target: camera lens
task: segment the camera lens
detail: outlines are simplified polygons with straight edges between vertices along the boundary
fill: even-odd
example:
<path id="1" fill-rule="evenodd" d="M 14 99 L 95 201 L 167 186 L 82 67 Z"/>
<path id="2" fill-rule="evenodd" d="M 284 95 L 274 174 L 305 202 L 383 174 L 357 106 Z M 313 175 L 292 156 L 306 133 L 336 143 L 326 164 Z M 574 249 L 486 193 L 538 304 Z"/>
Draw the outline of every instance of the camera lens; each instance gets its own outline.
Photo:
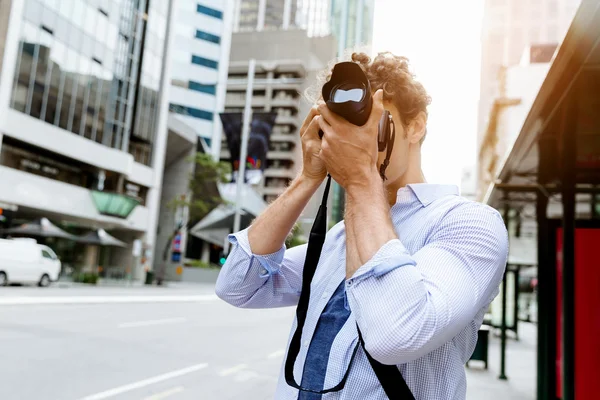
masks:
<path id="1" fill-rule="evenodd" d="M 350 83 L 343 83 L 334 87 L 331 94 L 331 98 L 334 103 L 343 103 L 351 101 L 354 102 L 360 102 L 364 97 L 365 93 L 365 89 L 363 85 L 358 86 L 354 81 Z"/>

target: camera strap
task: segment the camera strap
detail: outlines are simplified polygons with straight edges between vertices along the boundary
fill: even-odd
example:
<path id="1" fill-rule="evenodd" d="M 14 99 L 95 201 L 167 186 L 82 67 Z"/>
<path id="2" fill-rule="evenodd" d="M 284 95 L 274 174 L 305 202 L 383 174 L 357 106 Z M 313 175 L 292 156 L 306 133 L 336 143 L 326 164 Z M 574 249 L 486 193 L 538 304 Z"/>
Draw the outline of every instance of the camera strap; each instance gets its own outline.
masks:
<path id="1" fill-rule="evenodd" d="M 327 216 L 327 200 L 332 178 L 328 175 L 327 181 L 322 201 L 309 236 L 305 261 L 303 271 L 301 292 L 296 312 L 297 326 L 290 342 L 284 367 L 285 380 L 288 385 L 302 391 L 323 394 L 342 390 L 345 385 L 359 345 L 363 348 L 369 362 L 382 386 L 384 391 L 390 400 L 413 400 L 415 399 L 396 365 L 385 365 L 372 358 L 366 350 L 360 329 L 357 325 L 359 339 L 353 351 L 346 371 L 341 381 L 336 385 L 330 388 L 321 390 L 315 390 L 303 387 L 295 381 L 294 372 L 294 365 L 300 350 L 302 333 L 306 320 L 310 297 L 310 288 L 320 257 L 325 239 L 327 228 L 326 224 Z M 392 151 L 388 150 L 388 158 Z"/>
<path id="2" fill-rule="evenodd" d="M 380 167 L 380 175 L 383 180 L 387 180 L 387 177 L 385 176 L 385 172 L 389 164 L 389 163 L 393 149 L 393 147 L 395 140 L 395 125 L 392 119 L 390 122 L 390 126 L 391 132 L 389 137 L 388 135 L 388 142 L 386 148 L 386 157 Z"/>

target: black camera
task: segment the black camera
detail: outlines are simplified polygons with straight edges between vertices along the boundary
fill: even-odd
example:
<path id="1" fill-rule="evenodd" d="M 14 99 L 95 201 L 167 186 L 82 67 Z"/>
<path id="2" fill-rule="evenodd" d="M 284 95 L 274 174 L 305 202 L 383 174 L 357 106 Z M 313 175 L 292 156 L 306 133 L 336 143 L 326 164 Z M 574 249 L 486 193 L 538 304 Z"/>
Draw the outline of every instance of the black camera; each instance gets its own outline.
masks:
<path id="1" fill-rule="evenodd" d="M 334 66 L 330 80 L 322 87 L 322 96 L 328 108 L 351 123 L 358 126 L 362 126 L 368 121 L 372 108 L 372 96 L 370 83 L 366 75 L 362 69 L 357 63 L 351 62 L 342 62 Z M 378 151 L 383 152 L 387 147 L 391 137 L 393 125 L 390 113 L 385 110 L 379 123 L 378 142 Z M 319 134 L 321 138 L 323 134 L 321 130 Z"/>

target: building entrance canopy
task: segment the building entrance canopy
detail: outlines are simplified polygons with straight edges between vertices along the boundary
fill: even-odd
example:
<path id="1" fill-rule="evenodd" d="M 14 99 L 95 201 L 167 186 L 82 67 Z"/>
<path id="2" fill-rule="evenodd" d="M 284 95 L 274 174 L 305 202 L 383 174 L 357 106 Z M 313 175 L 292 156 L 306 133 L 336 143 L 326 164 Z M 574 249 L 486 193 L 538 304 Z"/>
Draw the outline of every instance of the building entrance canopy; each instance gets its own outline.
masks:
<path id="1" fill-rule="evenodd" d="M 218 184 L 219 195 L 226 202 L 214 209 L 193 227 L 191 228 L 190 233 L 195 236 L 210 243 L 220 246 L 223 246 L 226 237 L 232 230 L 235 213 L 236 187 L 236 183 Z M 253 219 L 258 215 L 266 208 L 266 204 L 260 195 L 249 185 L 242 185 L 241 224 L 242 227 L 247 227 Z"/>
<path id="2" fill-rule="evenodd" d="M 67 239 L 77 241 L 78 237 L 67 232 L 52 223 L 46 218 L 41 218 L 34 221 L 20 225 L 18 227 L 1 230 L 0 234 L 5 235 L 34 236 L 32 237 L 49 237 Z"/>

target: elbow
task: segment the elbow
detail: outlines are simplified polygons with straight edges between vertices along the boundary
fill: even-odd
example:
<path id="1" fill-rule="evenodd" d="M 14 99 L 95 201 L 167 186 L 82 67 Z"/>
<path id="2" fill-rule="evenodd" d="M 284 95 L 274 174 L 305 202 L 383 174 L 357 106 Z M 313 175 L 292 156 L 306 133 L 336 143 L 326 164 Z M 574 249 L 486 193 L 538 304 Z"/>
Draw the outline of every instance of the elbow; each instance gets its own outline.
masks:
<path id="1" fill-rule="evenodd" d="M 239 293 L 236 293 L 235 287 L 236 286 L 232 284 L 232 280 L 230 276 L 228 276 L 227 271 L 224 266 L 221 270 L 218 276 L 215 287 L 215 293 L 217 297 L 229 304 L 236 307 L 241 308 L 246 302 L 246 298 L 242 299 Z"/>
<path id="2" fill-rule="evenodd" d="M 423 347 L 413 343 L 403 343 L 398 341 L 378 339 L 380 340 L 365 341 L 365 348 L 372 358 L 384 365 L 395 365 L 407 363 L 415 360 L 423 356 Z"/>
<path id="3" fill-rule="evenodd" d="M 365 348 L 371 357 L 380 363 L 386 365 L 396 365 L 408 362 L 414 359 L 411 355 L 411 349 L 405 348 L 398 344 L 393 342 L 371 341 L 365 341 Z"/>
<path id="4" fill-rule="evenodd" d="M 377 329 L 376 331 L 366 332 L 365 343 L 365 348 L 370 355 L 379 362 L 386 365 L 393 365 L 402 364 L 413 361 L 425 355 L 430 350 L 433 330 L 423 321 L 414 321 L 410 323 L 406 321 L 399 322 L 393 325 L 388 329 Z"/>
<path id="5" fill-rule="evenodd" d="M 233 306 L 239 308 L 245 308 L 248 303 L 248 296 L 242 295 L 234 292 L 231 288 L 226 285 L 221 285 L 217 284 L 215 288 L 215 293 L 220 299 Z"/>
<path id="6" fill-rule="evenodd" d="M 220 282 L 221 281 L 220 276 L 220 274 L 215 287 L 215 293 L 217 297 L 226 302 L 230 304 L 231 304 L 230 294 L 228 289 L 227 286 Z"/>

